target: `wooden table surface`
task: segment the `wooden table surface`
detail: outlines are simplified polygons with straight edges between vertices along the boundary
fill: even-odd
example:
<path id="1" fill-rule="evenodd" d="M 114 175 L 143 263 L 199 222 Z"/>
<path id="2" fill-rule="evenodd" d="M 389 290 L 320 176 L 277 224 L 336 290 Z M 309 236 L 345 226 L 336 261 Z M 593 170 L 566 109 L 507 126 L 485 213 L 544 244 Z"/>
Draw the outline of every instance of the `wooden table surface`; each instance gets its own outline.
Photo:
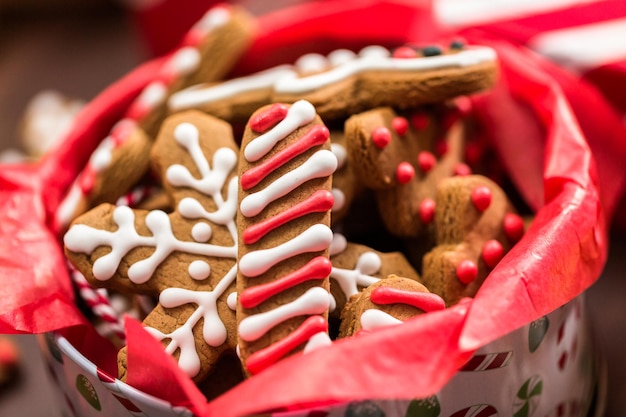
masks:
<path id="1" fill-rule="evenodd" d="M 0 1 L 0 151 L 13 147 L 19 147 L 18 122 L 28 101 L 37 93 L 45 89 L 55 89 L 69 96 L 88 100 L 110 83 L 124 74 L 145 58 L 144 49 L 128 21 L 119 9 L 105 2 L 97 2 L 98 6 L 77 8 L 55 13 L 48 8 L 44 13 L 7 12 Z M 607 416 L 626 415 L 626 361 L 624 357 L 626 341 L 626 240 L 623 236 L 612 236 L 609 260 L 601 278 L 588 292 L 587 300 L 597 341 L 608 363 L 608 378 Z M 0 417 L 22 416 L 39 417 L 55 415 L 51 410 L 52 397 L 37 345 L 32 336 L 11 336 L 19 344 L 22 361 L 21 375 L 16 383 L 0 391 Z"/>

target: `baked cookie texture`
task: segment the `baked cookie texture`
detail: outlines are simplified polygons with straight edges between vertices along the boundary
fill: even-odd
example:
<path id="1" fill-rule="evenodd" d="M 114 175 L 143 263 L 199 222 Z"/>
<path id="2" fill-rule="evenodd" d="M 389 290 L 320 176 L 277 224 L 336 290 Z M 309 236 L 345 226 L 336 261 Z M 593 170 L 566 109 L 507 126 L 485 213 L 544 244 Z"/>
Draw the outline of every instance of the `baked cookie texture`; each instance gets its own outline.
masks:
<path id="1" fill-rule="evenodd" d="M 504 192 L 497 184 L 485 177 L 478 175 L 451 177 L 441 181 L 437 190 L 434 219 L 436 232 L 436 246 L 423 257 L 423 282 L 433 292 L 442 296 L 448 305 L 456 304 L 464 297 L 474 296 L 489 273 L 522 235 L 524 230 L 524 224 Z"/>
<path id="2" fill-rule="evenodd" d="M 344 337 L 356 335 L 362 332 L 370 332 L 380 328 L 399 324 L 417 315 L 445 309 L 445 302 L 437 295 L 429 292 L 425 286 L 414 280 L 394 275 L 390 276 L 369 286 L 361 292 L 352 296 L 342 312 L 342 318 L 339 336 Z"/>
<path id="3" fill-rule="evenodd" d="M 136 210 L 128 207 L 103 204 L 76 219 L 64 237 L 66 256 L 90 283 L 118 291 L 158 296 L 158 304 L 143 321 L 148 331 L 163 342 L 166 351 L 176 357 L 182 369 L 198 383 L 206 378 L 225 351 L 234 351 L 237 341 L 234 309 L 228 306 L 228 296 L 234 291 L 237 271 L 237 242 L 235 216 L 237 193 L 237 167 L 238 149 L 233 139 L 230 125 L 213 117 L 192 111 L 172 116 L 165 121 L 152 152 L 156 167 L 176 209 L 172 212 Z M 118 357 L 120 379 L 124 379 L 126 371 L 126 356 L 123 348 Z"/>
<path id="4" fill-rule="evenodd" d="M 485 91 L 494 83 L 498 64 L 492 49 L 453 43 L 446 47 L 401 46 L 392 50 L 373 45 L 356 52 L 340 49 L 328 55 L 306 54 L 292 65 L 283 65 L 244 77 L 224 79 L 250 41 L 256 23 L 236 6 L 218 6 L 193 28 L 164 66 L 162 74 L 142 92 L 94 155 L 59 210 L 57 221 L 61 230 L 73 221 L 64 237 L 66 256 L 91 285 L 155 301 L 146 310 L 143 323 L 210 399 L 289 356 L 331 345 L 334 337 L 352 337 L 444 308 L 474 295 L 490 271 L 524 232 L 518 216 L 497 183 L 472 173 L 467 164 L 466 125 L 456 103 L 459 96 Z M 126 348 L 118 354 L 119 375 L 124 380 L 127 370 Z"/>
<path id="5" fill-rule="evenodd" d="M 333 236 L 330 226 L 330 212 L 333 204 L 332 187 L 332 175 L 337 167 L 337 159 L 331 151 L 330 134 L 312 105 L 305 101 L 298 101 L 292 105 L 276 104 L 263 107 L 253 114 L 243 135 L 239 164 L 240 179 L 238 217 L 239 239 L 238 251 L 239 267 L 237 282 L 239 297 L 237 312 L 240 357 L 247 371 L 253 374 L 259 372 L 284 356 L 328 338 L 329 282 L 328 277 L 332 267 L 328 257 Z"/>

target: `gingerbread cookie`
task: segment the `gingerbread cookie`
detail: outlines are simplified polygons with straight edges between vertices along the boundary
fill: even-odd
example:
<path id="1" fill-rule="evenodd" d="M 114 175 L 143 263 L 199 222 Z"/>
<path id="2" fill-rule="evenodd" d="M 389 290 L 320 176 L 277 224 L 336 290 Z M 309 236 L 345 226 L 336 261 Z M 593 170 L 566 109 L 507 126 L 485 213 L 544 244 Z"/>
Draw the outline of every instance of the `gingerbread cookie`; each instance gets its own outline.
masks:
<path id="1" fill-rule="evenodd" d="M 223 353 L 234 350 L 237 342 L 234 310 L 228 304 L 228 296 L 234 291 L 237 272 L 237 230 L 235 222 L 237 203 L 237 169 L 238 149 L 233 139 L 230 124 L 198 112 L 186 112 L 169 117 L 164 123 L 152 151 L 155 169 L 161 174 L 164 187 L 174 202 L 174 212 L 136 210 L 126 206 L 100 205 L 78 218 L 72 225 L 64 238 L 67 257 L 90 283 L 120 291 L 159 296 L 158 306 L 142 321 L 149 332 L 162 341 L 167 352 L 174 355 L 185 372 L 197 382 L 202 381 L 212 370 Z M 123 348 L 118 355 L 120 378 L 124 379 L 126 370 L 126 352 Z"/>
<path id="2" fill-rule="evenodd" d="M 78 215 L 102 203 L 113 203 L 143 177 L 149 166 L 149 155 L 152 142 L 142 129 L 138 128 L 135 122 L 127 119 L 123 119 L 115 125 L 108 136 L 103 140 L 92 154 L 87 164 L 72 185 L 69 191 L 55 213 L 55 226 L 62 231 Z"/>
<path id="3" fill-rule="evenodd" d="M 364 188 L 361 182 L 356 175 L 348 156 L 346 140 L 343 131 L 337 130 L 331 130 L 330 136 L 331 140 L 331 150 L 336 157 L 338 162 L 337 169 L 333 175 L 332 186 L 332 191 L 334 199 L 334 204 L 332 208 L 331 219 L 333 228 L 346 217 L 351 207 L 352 202 L 364 192 Z"/>
<path id="4" fill-rule="evenodd" d="M 338 318 L 343 310 L 348 299 L 367 287 L 392 274 L 399 275 L 419 282 L 419 275 L 409 263 L 401 252 L 391 252 L 383 253 L 363 245 L 349 242 L 340 233 L 334 233 L 333 240 L 330 250 L 332 267 L 330 275 L 330 287 L 334 302 L 331 308 L 331 317 Z"/>
<path id="5" fill-rule="evenodd" d="M 173 94 L 168 101 L 168 106 L 170 113 L 190 109 L 197 109 L 216 116 L 232 123 L 245 123 L 255 110 L 270 103 L 273 92 L 273 85 L 280 79 L 284 77 L 293 77 L 297 74 L 291 65 L 282 65 L 249 75 L 214 83 L 205 83 L 189 87 Z"/>
<path id="6" fill-rule="evenodd" d="M 461 163 L 463 156 L 463 134 L 461 122 L 456 123 L 446 132 L 435 111 L 419 110 L 407 117 L 401 116 L 390 108 L 386 107 L 372 110 L 352 116 L 345 122 L 345 130 L 348 152 L 352 168 L 362 183 L 375 192 L 379 211 L 388 231 L 398 237 L 414 237 L 424 234 L 432 221 L 434 195 L 437 184 L 442 179 L 466 171 L 466 166 Z"/>
<path id="7" fill-rule="evenodd" d="M 310 101 L 324 120 L 336 120 L 376 107 L 390 106 L 402 110 L 412 109 L 425 104 L 442 102 L 455 97 L 485 90 L 494 84 L 497 73 L 496 52 L 487 47 L 470 47 L 454 42 L 449 48 L 430 47 L 416 48 L 406 45 L 391 51 L 379 46 L 370 46 L 363 49 L 357 54 L 345 49 L 334 51 L 326 57 L 313 54 L 301 59 L 298 66 L 299 77 L 282 77 L 274 86 L 274 100 L 288 102 L 303 99 Z"/>
<path id="8" fill-rule="evenodd" d="M 411 279 L 390 275 L 390 276 L 371 285 L 358 294 L 350 298 L 343 311 L 339 337 L 346 337 L 354 335 L 362 331 L 372 331 L 378 328 L 399 324 L 417 315 L 444 309 L 445 304 L 442 298 L 431 292 L 423 285 Z"/>
<path id="9" fill-rule="evenodd" d="M 242 8 L 222 5 L 210 9 L 199 22 L 190 29 L 179 48 L 167 58 L 153 81 L 148 84 L 131 104 L 122 118 L 113 128 L 107 138 L 103 140 L 71 187 L 56 213 L 54 226 L 62 232 L 76 216 L 103 202 L 113 203 L 131 188 L 146 171 L 150 147 L 166 114 L 166 100 L 173 92 L 190 85 L 198 83 L 200 79 L 207 81 L 218 80 L 230 70 L 250 42 L 254 21 Z"/>
<path id="10" fill-rule="evenodd" d="M 237 284 L 239 299 L 237 314 L 240 357 L 248 373 L 256 374 L 294 351 L 310 349 L 321 341 L 329 341 L 327 320 L 330 301 L 328 277 L 330 273 L 329 248 L 331 244 L 330 213 L 333 203 L 331 188 L 332 175 L 337 166 L 337 159 L 330 150 L 329 132 L 309 102 L 298 101 L 292 105 L 275 104 L 264 107 L 253 114 L 246 128 L 242 142 L 239 165 L 240 183 L 238 215 L 239 239 L 238 251 L 239 265 Z"/>
<path id="11" fill-rule="evenodd" d="M 485 177 L 476 175 L 443 179 L 438 187 L 434 216 L 437 246 L 424 256 L 422 280 L 431 291 L 442 296 L 448 305 L 456 304 L 462 297 L 472 297 L 490 272 L 511 247 L 520 239 L 524 232 L 524 222 L 515 212 L 505 193 L 497 184 Z"/>
<path id="12" fill-rule="evenodd" d="M 435 47 L 416 48 L 404 45 L 392 51 L 379 46 L 370 46 L 363 49 L 357 54 L 347 49 L 338 49 L 325 56 L 313 53 L 303 55 L 292 65 L 281 65 L 260 72 L 219 83 L 208 83 L 192 86 L 173 95 L 168 104 L 171 112 L 193 108 L 201 110 L 233 122 L 245 121 L 258 106 L 275 102 L 292 103 L 300 99 L 309 100 L 314 106 L 324 121 L 338 120 L 374 107 L 391 106 L 400 109 L 411 109 L 424 104 L 437 103 L 462 95 L 481 91 L 493 85 L 497 72 L 495 51 L 485 47 L 467 47 L 457 41 L 446 49 Z"/>

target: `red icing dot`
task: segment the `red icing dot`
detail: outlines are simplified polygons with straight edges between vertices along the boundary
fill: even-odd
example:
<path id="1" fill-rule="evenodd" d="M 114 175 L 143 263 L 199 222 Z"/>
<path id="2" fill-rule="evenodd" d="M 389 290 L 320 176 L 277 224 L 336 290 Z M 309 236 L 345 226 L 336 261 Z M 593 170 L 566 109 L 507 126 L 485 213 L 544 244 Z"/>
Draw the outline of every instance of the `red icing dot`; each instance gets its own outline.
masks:
<path id="1" fill-rule="evenodd" d="M 397 134 L 401 136 L 404 136 L 408 131 L 408 121 L 406 118 L 398 116 L 398 117 L 393 118 L 392 123 L 392 127 Z"/>
<path id="2" fill-rule="evenodd" d="M 421 151 L 418 155 L 417 159 L 418 165 L 421 171 L 426 173 L 430 171 L 436 164 L 436 159 L 434 155 L 430 152 L 426 151 Z"/>
<path id="3" fill-rule="evenodd" d="M 414 178 L 415 172 L 413 167 L 410 163 L 406 162 L 401 162 L 398 166 L 396 172 L 396 177 L 397 181 L 401 184 L 405 184 L 409 182 Z"/>
<path id="4" fill-rule="evenodd" d="M 415 58 L 417 55 L 416 51 L 412 48 L 407 46 L 401 46 L 397 48 L 396 48 L 393 53 L 393 58 Z"/>
<path id="5" fill-rule="evenodd" d="M 483 260 L 487 266 L 491 268 L 495 267 L 504 255 L 504 249 L 498 240 L 489 240 L 484 244 L 482 252 L 482 256 Z"/>
<path id="6" fill-rule="evenodd" d="M 459 163 L 455 166 L 454 171 L 454 175 L 459 176 L 467 176 L 472 174 L 471 169 L 467 164 L 463 163 Z"/>
<path id="7" fill-rule="evenodd" d="M 476 186 L 471 193 L 471 200 L 474 205 L 476 209 L 482 212 L 486 210 L 489 206 L 491 204 L 492 196 L 491 190 L 486 186 Z"/>
<path id="8" fill-rule="evenodd" d="M 391 139 L 391 133 L 387 127 L 381 126 L 375 128 L 372 132 L 372 141 L 378 148 L 382 149 L 386 147 L 390 143 Z"/>
<path id="9" fill-rule="evenodd" d="M 470 142 L 465 145 L 465 159 L 469 164 L 476 165 L 482 158 L 484 151 L 483 146 L 476 142 Z"/>
<path id="10" fill-rule="evenodd" d="M 510 241 L 514 243 L 520 240 L 524 233 L 524 224 L 522 218 L 518 215 L 514 213 L 507 213 L 504 219 L 503 226 L 504 232 L 507 238 Z"/>
<path id="11" fill-rule="evenodd" d="M 425 198 L 420 204 L 419 207 L 418 212 L 420 219 L 423 223 L 428 224 L 432 222 L 434 218 L 435 212 L 436 204 L 434 200 L 429 198 Z"/>
<path id="12" fill-rule="evenodd" d="M 447 141 L 443 140 L 436 141 L 438 142 L 435 145 L 435 150 L 438 156 L 444 156 L 448 151 L 448 145 Z"/>
<path id="13" fill-rule="evenodd" d="M 463 260 L 457 265 L 456 272 L 457 277 L 461 283 L 466 284 L 466 285 L 472 282 L 477 278 L 478 270 L 476 263 L 470 260 Z"/>
<path id="14" fill-rule="evenodd" d="M 411 123 L 415 129 L 420 130 L 424 129 L 428 126 L 429 122 L 428 114 L 424 113 L 416 112 L 418 113 L 414 113 L 411 117 Z"/>
<path id="15" fill-rule="evenodd" d="M 273 127 L 285 118 L 288 112 L 288 107 L 284 104 L 280 103 L 276 103 L 264 111 L 252 116 L 249 122 L 250 127 L 254 132 L 261 133 Z"/>

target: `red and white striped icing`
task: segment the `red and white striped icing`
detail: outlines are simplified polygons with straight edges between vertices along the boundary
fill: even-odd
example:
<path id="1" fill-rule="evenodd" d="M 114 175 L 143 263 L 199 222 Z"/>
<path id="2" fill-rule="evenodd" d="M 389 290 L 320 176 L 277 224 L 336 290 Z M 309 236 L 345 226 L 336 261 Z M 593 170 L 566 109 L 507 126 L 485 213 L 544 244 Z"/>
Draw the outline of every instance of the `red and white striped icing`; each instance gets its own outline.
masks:
<path id="1" fill-rule="evenodd" d="M 319 339 L 316 335 L 326 334 L 327 324 L 323 315 L 329 310 L 330 295 L 323 287 L 313 287 L 292 301 L 265 312 L 249 315 L 240 321 L 238 329 L 240 338 L 245 341 L 257 340 L 279 324 L 293 317 L 310 316 L 297 330 L 281 340 L 250 355 L 245 362 L 249 372 L 256 373 L 277 361 L 297 347 L 313 339 L 319 345 Z M 283 166 L 297 156 L 328 139 L 328 131 L 313 128 L 301 138 L 303 142 L 297 141 L 272 157 L 262 160 L 277 144 L 299 128 L 312 122 L 316 115 L 314 107 L 306 101 L 298 101 L 286 110 L 278 105 L 269 108 L 266 112 L 256 116 L 249 122 L 252 130 L 262 134 L 249 142 L 241 151 L 248 162 L 259 162 L 254 168 L 266 166 L 278 167 Z M 337 167 L 337 159 L 331 151 L 319 149 L 298 167 L 266 185 L 260 190 L 248 194 L 240 203 L 240 212 L 248 219 L 258 215 L 272 202 L 289 193 L 310 180 L 331 175 Z M 334 235 L 329 227 L 323 224 L 313 224 L 299 235 L 277 246 L 250 251 L 239 258 L 239 269 L 242 275 L 252 279 L 263 274 L 277 264 L 300 254 L 324 251 L 330 247 Z M 244 307 L 257 305 L 264 300 L 308 279 L 324 279 L 331 270 L 330 261 L 315 258 L 287 277 L 279 277 L 271 284 L 247 287 L 239 296 Z M 303 202 L 278 215 L 278 219 L 263 219 L 244 230 L 243 236 L 253 236 L 252 241 L 262 239 L 263 235 L 281 225 L 314 211 L 331 210 L 333 201 L 330 191 L 321 190 L 311 196 Z M 246 179 L 247 171 L 241 174 L 243 189 L 250 189 L 258 184 L 250 185 Z M 263 229 L 260 237 L 256 229 Z M 264 167 L 259 172 L 268 172 Z"/>
<path id="2" fill-rule="evenodd" d="M 397 288 L 382 286 L 374 289 L 370 296 L 370 301 L 377 305 L 398 304 L 403 304 L 412 306 L 418 308 L 426 313 L 445 309 L 445 302 L 437 295 L 433 293 L 402 290 Z M 380 310 L 374 309 L 367 309 L 361 316 L 360 321 L 363 330 L 370 331 L 381 327 L 385 327 L 402 323 L 402 321 Z"/>

